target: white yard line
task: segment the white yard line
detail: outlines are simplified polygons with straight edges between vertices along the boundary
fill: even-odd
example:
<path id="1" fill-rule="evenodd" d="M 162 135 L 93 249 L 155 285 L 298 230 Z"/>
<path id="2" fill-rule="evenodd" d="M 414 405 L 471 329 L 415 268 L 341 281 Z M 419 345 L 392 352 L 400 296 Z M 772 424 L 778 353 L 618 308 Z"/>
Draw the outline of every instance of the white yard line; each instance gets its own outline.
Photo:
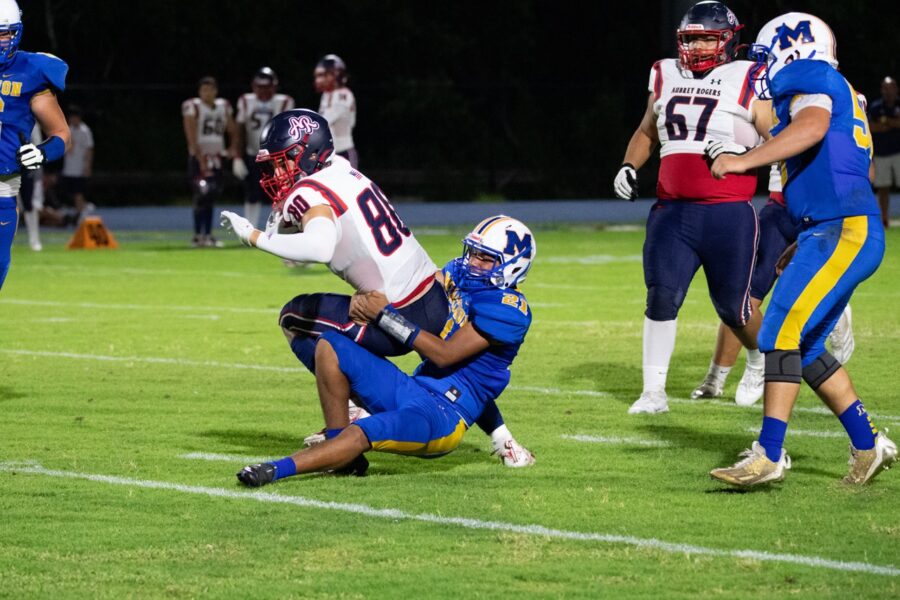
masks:
<path id="1" fill-rule="evenodd" d="M 672 443 L 662 440 L 651 440 L 633 437 L 594 436 L 590 435 L 574 435 L 562 434 L 560 438 L 582 442 L 621 445 L 634 445 L 648 447 L 671 447 Z"/>
<path id="2" fill-rule="evenodd" d="M 267 462 L 278 459 L 271 457 L 257 457 L 238 455 L 200 452 L 192 452 L 179 455 L 178 458 L 189 460 L 200 460 L 218 462 L 234 462 L 248 464 Z"/>
<path id="3" fill-rule="evenodd" d="M 256 308 L 197 306 L 136 304 L 102 303 L 84 302 L 67 302 L 36 300 L 14 299 L 1 299 L 0 304 L 6 304 L 28 306 L 39 306 L 69 308 L 105 309 L 116 310 L 145 310 L 168 311 L 180 311 L 196 313 L 216 313 L 220 312 L 235 313 L 266 314 L 271 315 L 277 313 L 281 308 L 270 308 L 266 309 Z"/>
<path id="4" fill-rule="evenodd" d="M 144 480 L 114 476 L 48 469 L 32 462 L 16 463 L 0 463 L 0 471 L 10 471 L 51 477 L 76 479 L 135 488 L 164 490 L 207 497 L 288 505 L 339 512 L 394 521 L 401 520 L 414 521 L 476 530 L 501 531 L 543 538 L 611 544 L 618 544 L 674 554 L 701 555 L 716 557 L 800 565 L 816 568 L 900 577 L 900 569 L 891 566 L 853 561 L 835 560 L 817 556 L 770 552 L 748 549 L 725 549 L 623 535 L 555 529 L 537 524 L 522 524 L 425 513 L 412 513 L 397 509 L 380 509 L 368 505 L 319 500 L 259 491 L 240 491 L 233 489 L 185 485 L 162 481 Z"/>
<path id="5" fill-rule="evenodd" d="M 847 433 L 836 431 L 821 431 L 794 429 L 789 427 L 787 431 L 787 435 L 790 436 L 794 435 L 825 438 L 848 438 Z M 744 430 L 747 432 L 757 434 L 760 432 L 760 427 L 749 427 Z"/>

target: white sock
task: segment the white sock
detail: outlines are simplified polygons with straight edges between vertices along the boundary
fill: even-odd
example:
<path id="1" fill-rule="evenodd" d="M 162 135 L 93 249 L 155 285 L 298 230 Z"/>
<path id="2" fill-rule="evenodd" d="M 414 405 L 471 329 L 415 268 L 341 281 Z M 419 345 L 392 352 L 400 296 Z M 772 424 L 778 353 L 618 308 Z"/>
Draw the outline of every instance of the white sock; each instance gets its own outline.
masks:
<path id="1" fill-rule="evenodd" d="M 655 321 L 645 317 L 643 336 L 643 391 L 665 391 L 667 374 L 670 360 L 674 350 L 677 327 L 677 319 L 666 321 Z"/>
<path id="2" fill-rule="evenodd" d="M 32 210 L 24 213 L 24 219 L 30 244 L 40 244 L 39 229 L 39 218 L 37 209 Z"/>
<path id="3" fill-rule="evenodd" d="M 765 365 L 764 359 L 764 355 L 757 349 L 747 349 L 746 366 L 751 367 L 755 369 L 763 369 Z"/>
<path id="4" fill-rule="evenodd" d="M 495 429 L 491 434 L 491 438 L 494 445 L 501 446 L 507 441 L 513 439 L 513 437 L 505 424 L 503 424 Z"/>
<path id="5" fill-rule="evenodd" d="M 732 367 L 721 366 L 712 361 L 711 361 L 708 373 L 708 376 L 712 378 L 716 382 L 724 384 L 728 375 L 732 369 Z"/>

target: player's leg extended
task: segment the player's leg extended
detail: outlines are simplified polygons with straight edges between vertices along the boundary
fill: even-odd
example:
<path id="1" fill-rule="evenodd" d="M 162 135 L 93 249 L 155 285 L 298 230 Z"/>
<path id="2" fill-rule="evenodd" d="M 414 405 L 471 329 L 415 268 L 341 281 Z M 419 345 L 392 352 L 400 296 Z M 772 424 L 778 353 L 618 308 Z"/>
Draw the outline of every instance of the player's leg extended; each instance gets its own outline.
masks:
<path id="1" fill-rule="evenodd" d="M 652 208 L 648 217 L 646 237 L 643 250 L 644 277 L 647 290 L 647 305 L 645 313 L 643 340 L 643 390 L 641 396 L 629 409 L 630 414 L 667 412 L 668 407 L 665 389 L 668 370 L 675 343 L 677 314 L 684 300 L 691 281 L 700 264 L 695 248 L 700 229 L 695 222 L 695 208 L 689 203 L 660 201 Z"/>
<path id="2" fill-rule="evenodd" d="M 729 373 L 735 364 L 743 345 L 741 341 L 729 327 L 720 322 L 713 356 L 707 373 L 704 379 L 698 387 L 694 389 L 691 395 L 692 398 L 713 398 L 721 396 Z M 760 324 L 762 319 L 760 308 L 762 301 L 751 296 L 751 305 L 754 313 L 759 313 Z"/>
<path id="3" fill-rule="evenodd" d="M 1 290 L 11 263 L 11 249 L 18 223 L 18 214 L 15 198 L 0 198 L 0 288 Z"/>

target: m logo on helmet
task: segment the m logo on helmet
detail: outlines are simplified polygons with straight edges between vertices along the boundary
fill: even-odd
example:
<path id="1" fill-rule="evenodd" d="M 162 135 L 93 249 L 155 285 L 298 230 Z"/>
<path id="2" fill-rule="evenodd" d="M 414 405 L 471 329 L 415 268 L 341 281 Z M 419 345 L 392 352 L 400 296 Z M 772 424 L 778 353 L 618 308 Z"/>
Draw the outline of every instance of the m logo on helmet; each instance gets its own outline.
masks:
<path id="1" fill-rule="evenodd" d="M 294 116 L 289 118 L 289 135 L 294 138 L 300 138 L 304 134 L 309 134 L 320 128 L 319 127 L 319 123 L 314 120 L 308 115 L 302 115 L 298 117 Z"/>
<path id="2" fill-rule="evenodd" d="M 778 27 L 777 32 L 780 50 L 784 50 L 793 46 L 795 42 L 810 43 L 816 41 L 811 31 L 811 22 L 808 20 L 797 22 L 796 27 L 792 28 L 785 23 Z"/>
<path id="3" fill-rule="evenodd" d="M 527 258 L 531 258 L 532 239 L 530 234 L 526 234 L 520 238 L 518 234 L 512 230 L 507 230 L 507 244 L 503 254 L 510 255 L 516 255 L 525 250 L 524 256 Z"/>

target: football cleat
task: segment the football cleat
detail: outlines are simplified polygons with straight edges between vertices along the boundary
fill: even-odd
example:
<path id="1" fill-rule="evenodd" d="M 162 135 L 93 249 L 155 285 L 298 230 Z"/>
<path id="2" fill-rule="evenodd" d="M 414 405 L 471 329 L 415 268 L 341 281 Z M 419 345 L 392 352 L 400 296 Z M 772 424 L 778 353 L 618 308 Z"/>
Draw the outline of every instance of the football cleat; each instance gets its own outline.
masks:
<path id="1" fill-rule="evenodd" d="M 720 397 L 723 393 L 724 383 L 710 374 L 707 375 L 701 384 L 691 392 L 691 399 L 712 398 Z"/>
<path id="2" fill-rule="evenodd" d="M 276 468 L 272 463 L 263 463 L 259 464 L 246 466 L 240 471 L 236 475 L 239 481 L 244 485 L 248 487 L 259 487 L 271 483 L 274 479 Z"/>
<path id="3" fill-rule="evenodd" d="M 831 352 L 835 359 L 843 365 L 849 361 L 855 348 L 855 342 L 852 327 L 852 311 L 848 304 L 828 338 L 831 346 Z"/>
<path id="4" fill-rule="evenodd" d="M 898 459 L 898 450 L 896 444 L 880 432 L 875 439 L 875 447 L 869 450 L 859 450 L 850 445 L 850 470 L 843 480 L 846 484 L 859 485 L 865 484 L 870 481 L 882 471 L 888 469 Z"/>
<path id="5" fill-rule="evenodd" d="M 342 467 L 329 471 L 329 473 L 336 475 L 355 476 L 360 477 L 365 476 L 369 465 L 368 461 L 364 454 L 360 454 L 350 462 Z"/>
<path id="6" fill-rule="evenodd" d="M 745 450 L 739 455 L 744 458 L 730 467 L 721 468 L 710 471 L 711 477 L 731 485 L 742 487 L 748 487 L 761 484 L 784 480 L 785 472 L 791 468 L 791 459 L 783 448 L 780 459 L 777 463 L 770 460 L 767 456 L 765 450 L 758 442 L 754 441 L 750 449 Z"/>
<path id="7" fill-rule="evenodd" d="M 754 404 L 763 396 L 765 387 L 765 371 L 764 367 L 755 368 L 747 364 L 737 388 L 735 396 L 735 403 L 740 406 L 750 406 Z"/>
<path id="8" fill-rule="evenodd" d="M 638 400 L 634 402 L 628 410 L 628 414 L 655 414 L 668 412 L 667 394 L 663 391 L 646 391 L 641 394 Z"/>
<path id="9" fill-rule="evenodd" d="M 352 400 L 348 400 L 348 412 L 350 425 L 361 419 L 362 419 L 372 415 L 363 408 L 356 405 Z M 326 440 L 325 433 L 325 428 L 304 438 L 303 442 L 306 447 L 310 447 L 321 443 Z"/>
<path id="10" fill-rule="evenodd" d="M 530 466 L 535 463 L 535 455 L 513 439 L 510 439 L 501 444 L 495 443 L 491 455 L 498 455 L 505 466 L 516 468 Z"/>

